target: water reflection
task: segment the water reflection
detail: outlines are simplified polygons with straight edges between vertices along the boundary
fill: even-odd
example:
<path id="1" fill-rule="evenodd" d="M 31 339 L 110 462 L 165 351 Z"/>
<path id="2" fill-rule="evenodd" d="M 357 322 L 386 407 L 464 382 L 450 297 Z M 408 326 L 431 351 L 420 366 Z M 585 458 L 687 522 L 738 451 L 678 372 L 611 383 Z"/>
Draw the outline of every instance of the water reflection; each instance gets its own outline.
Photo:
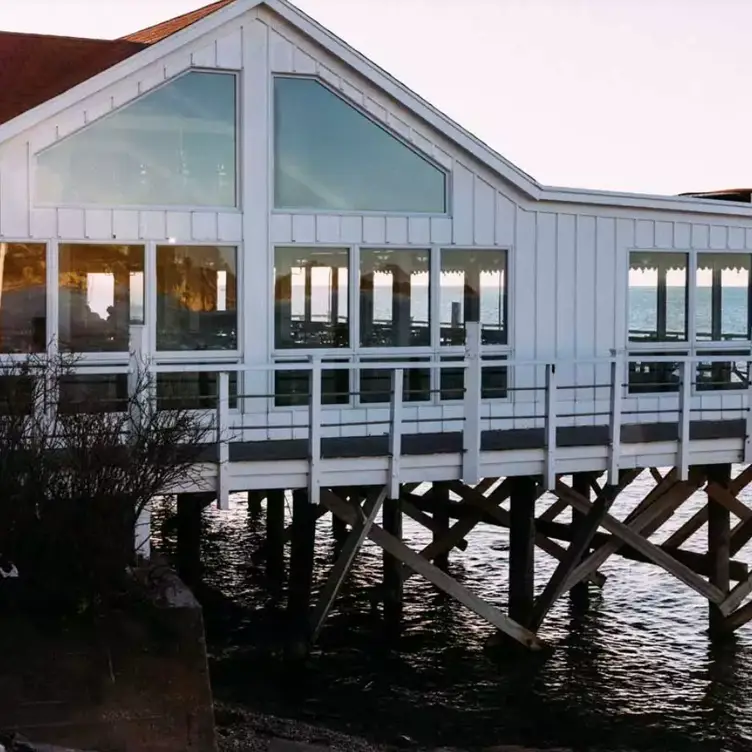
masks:
<path id="1" fill-rule="evenodd" d="M 752 642 L 745 627 L 727 644 L 710 648 L 707 633 L 707 602 L 676 580 L 649 565 L 613 558 L 601 569 L 609 577 L 601 594 L 591 588 L 591 610 L 584 616 L 574 611 L 568 598 L 560 599 L 545 621 L 540 634 L 556 648 L 534 657 L 517 653 L 499 656 L 483 649 L 491 628 L 416 575 L 405 582 L 405 617 L 402 637 L 396 642 L 387 639 L 370 594 L 381 577 L 381 552 L 369 543 L 364 547 L 323 631 L 315 657 L 303 671 L 280 682 L 283 617 L 279 599 L 269 598 L 260 554 L 265 536 L 265 513 L 249 519 L 244 502 L 237 501 L 229 513 L 207 512 L 203 554 L 208 588 L 204 593 L 216 697 L 280 715 L 298 717 L 389 742 L 402 733 L 426 745 L 472 747 L 512 744 L 560 746 L 592 750 L 748 751 L 752 744 Z M 453 552 L 449 571 L 467 587 L 504 609 L 507 595 L 507 532 L 486 526 L 469 535 L 467 552 Z M 316 588 L 321 586 L 335 555 L 329 519 L 318 522 Z M 643 477 L 619 499 L 613 513 L 622 519 L 653 484 Z M 705 495 L 696 494 L 655 538 L 661 541 L 702 507 Z M 405 518 L 405 539 L 418 550 L 430 542 L 430 534 Z M 536 550 L 536 587 L 540 592 L 556 563 Z M 701 550 L 706 533 L 704 527 L 686 547 Z M 749 561 L 748 550 L 736 557 Z"/>

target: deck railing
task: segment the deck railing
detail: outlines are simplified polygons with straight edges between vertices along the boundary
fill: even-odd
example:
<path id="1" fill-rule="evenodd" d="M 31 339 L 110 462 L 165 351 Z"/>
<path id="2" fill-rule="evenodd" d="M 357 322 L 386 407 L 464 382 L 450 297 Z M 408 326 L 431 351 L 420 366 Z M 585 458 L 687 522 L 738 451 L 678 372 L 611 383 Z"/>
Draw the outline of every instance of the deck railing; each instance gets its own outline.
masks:
<path id="1" fill-rule="evenodd" d="M 752 391 L 748 381 L 740 380 L 736 389 L 717 392 L 697 391 L 697 364 L 727 364 L 731 360 L 750 367 L 752 353 L 673 354 L 616 353 L 608 357 L 561 362 L 507 358 L 502 363 L 511 376 L 505 400 L 484 400 L 482 385 L 483 364 L 479 325 L 467 325 L 466 349 L 460 360 L 412 362 L 327 362 L 317 353 L 302 361 L 255 365 L 231 363 L 147 363 L 135 347 L 127 369 L 131 377 L 144 368 L 154 374 L 216 373 L 216 392 L 210 399 L 212 405 L 200 412 L 216 429 L 219 498 L 223 505 L 227 498 L 230 445 L 234 442 L 293 437 L 307 441 L 311 499 L 318 500 L 322 465 L 322 442 L 334 432 L 341 436 L 379 435 L 388 437 L 389 477 L 390 493 L 397 494 L 401 481 L 402 447 L 404 436 L 422 432 L 427 422 L 439 427 L 438 432 L 461 433 L 463 481 L 476 484 L 481 478 L 481 440 L 484 432 L 529 427 L 543 430 L 544 484 L 553 489 L 557 473 L 557 430 L 583 422 L 608 429 L 608 481 L 617 481 L 621 460 L 623 424 L 644 422 L 645 418 L 676 425 L 676 465 L 682 480 L 687 478 L 689 463 L 691 418 L 712 412 L 724 418 L 745 420 L 744 462 L 752 462 Z M 361 406 L 324 404 L 323 372 L 341 369 L 357 373 L 366 370 L 383 370 L 390 374 L 389 403 Z M 454 402 L 450 411 L 443 403 L 427 405 L 404 399 L 404 383 L 411 369 L 440 370 L 463 369 L 462 402 Z M 276 408 L 274 389 L 248 390 L 244 386 L 255 381 L 268 384 L 279 371 L 299 371 L 308 375 L 307 406 Z M 669 394 L 629 393 L 629 365 L 648 361 L 652 364 L 670 364 L 674 379 Z M 593 383 L 560 383 L 561 371 L 590 367 L 595 377 Z M 76 372 L 93 375 L 124 374 L 123 365 L 77 365 Z M 294 413 L 295 419 L 287 435 L 271 416 Z M 238 394 L 230 394 L 230 374 L 235 374 Z M 732 406 L 723 406 L 729 395 L 735 398 Z M 359 398 L 359 389 L 348 394 Z"/>

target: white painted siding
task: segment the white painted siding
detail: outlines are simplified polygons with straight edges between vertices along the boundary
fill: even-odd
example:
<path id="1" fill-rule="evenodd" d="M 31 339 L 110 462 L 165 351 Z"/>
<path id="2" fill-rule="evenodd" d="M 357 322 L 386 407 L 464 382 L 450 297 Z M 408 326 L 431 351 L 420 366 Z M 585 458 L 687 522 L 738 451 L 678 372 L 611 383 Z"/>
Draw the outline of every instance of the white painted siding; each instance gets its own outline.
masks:
<path id="1" fill-rule="evenodd" d="M 510 343 L 513 358 L 559 362 L 558 384 L 581 387 L 561 397 L 560 411 L 581 413 L 563 423 L 592 424 L 604 420 L 585 415 L 609 400 L 605 390 L 593 391 L 593 385 L 608 382 L 609 372 L 586 361 L 626 348 L 628 250 L 752 250 L 752 219 L 610 206 L 533 201 L 443 135 L 270 12 L 261 8 L 124 77 L 0 147 L 0 238 L 54 240 L 217 242 L 236 243 L 242 247 L 242 353 L 248 366 L 270 361 L 273 248 L 275 244 L 381 245 L 410 248 L 476 247 L 508 249 Z M 120 207 L 80 208 L 35 206 L 33 179 L 33 154 L 192 67 L 241 71 L 240 206 L 237 211 L 212 212 L 194 208 L 144 211 Z M 440 216 L 276 212 L 271 205 L 271 76 L 276 73 L 318 76 L 377 121 L 449 172 L 449 212 Z M 520 391 L 509 401 L 483 406 L 487 427 L 541 426 L 542 392 Z M 462 413 L 458 405 L 426 405 L 406 413 L 421 430 Z M 253 426 L 270 425 L 269 437 L 291 438 L 298 431 L 290 410 L 276 410 Z M 512 375 L 512 386 L 527 389 L 544 385 L 544 368 L 537 366 L 518 367 Z M 382 408 L 326 410 L 327 420 L 333 423 L 389 414 Z M 739 395 L 712 395 L 694 399 L 708 409 L 738 409 Z M 272 380 L 261 372 L 247 381 L 245 392 L 267 393 Z M 641 397 L 624 404 L 657 409 L 657 398 Z"/>

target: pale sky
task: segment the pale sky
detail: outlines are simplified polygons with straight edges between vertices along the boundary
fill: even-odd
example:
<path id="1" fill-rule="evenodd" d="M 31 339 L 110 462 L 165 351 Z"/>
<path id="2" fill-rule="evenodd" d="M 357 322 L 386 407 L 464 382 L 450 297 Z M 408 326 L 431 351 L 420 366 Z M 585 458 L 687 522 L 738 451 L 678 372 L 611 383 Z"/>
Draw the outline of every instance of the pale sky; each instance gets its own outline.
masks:
<path id="1" fill-rule="evenodd" d="M 552 185 L 656 193 L 752 186 L 752 156 L 749 133 L 752 122 L 751 72 L 749 32 L 752 27 L 752 0 L 449 0 L 297 0 L 300 7 L 542 183 Z M 113 38 L 206 4 L 195 0 L 0 0 L 0 30 Z"/>

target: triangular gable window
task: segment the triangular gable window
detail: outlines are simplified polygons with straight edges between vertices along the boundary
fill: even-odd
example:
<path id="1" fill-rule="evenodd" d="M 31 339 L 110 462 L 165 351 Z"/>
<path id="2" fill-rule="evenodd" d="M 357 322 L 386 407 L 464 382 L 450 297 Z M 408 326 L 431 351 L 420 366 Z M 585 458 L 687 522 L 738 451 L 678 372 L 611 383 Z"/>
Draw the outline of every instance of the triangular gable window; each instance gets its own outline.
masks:
<path id="1" fill-rule="evenodd" d="M 48 148 L 38 155 L 36 177 L 36 201 L 41 204 L 64 205 L 234 207 L 236 203 L 236 82 L 234 74 L 193 71 L 177 78 Z"/>
<path id="2" fill-rule="evenodd" d="M 380 126 L 321 83 L 311 78 L 277 77 L 275 83 L 275 208 L 335 211 L 365 211 L 403 213 L 446 213 L 446 174 L 405 143 Z"/>

